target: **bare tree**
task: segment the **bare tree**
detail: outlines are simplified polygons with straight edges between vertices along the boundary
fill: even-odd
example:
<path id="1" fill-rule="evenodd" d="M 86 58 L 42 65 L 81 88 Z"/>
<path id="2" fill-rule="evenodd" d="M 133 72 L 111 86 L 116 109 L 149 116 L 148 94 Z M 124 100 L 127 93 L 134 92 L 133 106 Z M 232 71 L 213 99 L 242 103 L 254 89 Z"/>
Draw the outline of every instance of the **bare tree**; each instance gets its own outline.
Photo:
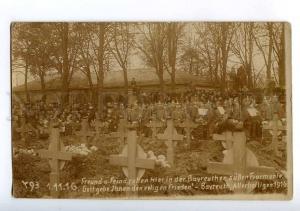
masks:
<path id="1" fill-rule="evenodd" d="M 104 22 L 100 23 L 89 23 L 89 33 L 88 33 L 90 45 L 90 55 L 92 63 L 92 67 L 95 73 L 97 80 L 95 95 L 96 96 L 98 96 L 97 103 L 99 113 L 100 112 L 102 112 L 103 108 L 103 100 L 104 78 L 104 73 L 109 70 L 110 53 L 109 49 L 109 45 L 111 37 L 110 35 L 111 31 L 111 24 Z"/>
<path id="2" fill-rule="evenodd" d="M 93 64 L 94 60 L 92 57 L 91 44 L 91 42 L 89 38 L 91 32 L 90 29 L 89 23 L 76 23 L 75 28 L 76 33 L 78 33 L 78 40 L 79 38 L 81 45 L 81 49 L 80 47 L 78 55 L 79 61 L 79 69 L 86 77 L 89 85 L 90 93 L 92 94 L 90 99 L 91 103 L 96 104 L 97 101 L 96 96 L 97 98 L 94 88 L 93 79 L 92 81 L 93 76 L 93 72 L 94 68 L 92 69 Z"/>
<path id="3" fill-rule="evenodd" d="M 195 25 L 196 32 L 199 36 L 198 43 L 199 53 L 202 58 L 207 61 L 207 65 L 212 79 L 214 75 L 214 80 L 220 82 L 221 90 L 224 91 L 226 87 L 227 69 L 229 54 L 231 50 L 231 46 L 234 33 L 236 26 L 232 23 L 222 22 L 224 23 L 203 23 L 203 25 Z"/>
<path id="4" fill-rule="evenodd" d="M 271 22 L 266 22 L 268 23 L 256 24 L 257 26 L 255 32 L 253 35 L 254 40 L 257 47 L 261 53 L 261 55 L 264 61 L 266 69 L 266 81 L 269 83 L 271 80 L 271 70 L 273 58 L 273 23 Z"/>
<path id="5" fill-rule="evenodd" d="M 196 23 L 198 24 L 194 24 L 195 32 L 196 30 L 197 37 L 195 40 L 195 50 L 197 53 L 199 62 L 203 64 L 203 68 L 207 68 L 208 73 L 209 77 L 212 82 L 219 83 L 220 81 L 219 73 L 220 61 L 220 53 L 218 41 L 218 36 L 214 36 L 214 30 L 208 26 L 212 23 Z"/>
<path id="6" fill-rule="evenodd" d="M 29 62 L 31 55 L 31 54 L 29 50 L 30 45 L 30 41 L 24 37 L 25 34 L 27 30 L 25 26 L 21 24 L 14 23 L 11 27 L 12 27 L 11 32 L 12 30 L 12 69 L 13 73 L 20 73 L 25 76 L 24 77 L 24 85 L 25 89 L 26 101 L 29 102 L 30 98 L 28 90 L 28 75 L 30 66 L 30 62 Z"/>
<path id="7" fill-rule="evenodd" d="M 28 99 L 28 86 L 27 88 L 28 73 L 30 72 L 32 76 L 36 77 L 40 80 L 42 95 L 42 100 L 46 100 L 46 77 L 48 72 L 53 68 L 53 64 L 51 60 L 54 50 L 51 40 L 52 36 L 52 32 L 48 25 L 44 23 L 23 23 L 14 26 L 17 27 L 13 30 L 17 33 L 17 38 L 13 45 L 14 55 L 22 59 L 21 64 L 23 64 L 25 68 L 25 74 L 24 72 L 25 80 L 25 91 Z"/>
<path id="8" fill-rule="evenodd" d="M 184 24 L 183 23 L 179 23 L 171 22 L 172 23 L 167 23 L 167 53 L 168 61 L 166 67 L 167 72 L 170 74 L 171 78 L 171 86 L 173 90 L 175 89 L 175 85 L 176 85 L 175 81 L 176 73 L 176 65 L 178 49 L 178 45 L 179 45 L 183 35 Z"/>
<path id="9" fill-rule="evenodd" d="M 254 76 L 253 69 L 253 47 L 254 37 L 253 33 L 254 27 L 254 23 L 252 22 L 248 22 L 250 23 L 237 23 L 236 25 L 236 29 L 234 35 L 232 44 L 231 49 L 234 54 L 240 61 L 247 75 L 247 80 L 245 85 L 249 88 L 253 88 L 253 74 Z"/>
<path id="10" fill-rule="evenodd" d="M 273 49 L 275 60 L 277 64 L 275 67 L 273 66 L 274 73 L 277 65 L 278 73 L 278 84 L 282 87 L 284 87 L 285 83 L 285 23 L 278 23 L 273 25 L 272 37 L 273 41 Z"/>
<path id="11" fill-rule="evenodd" d="M 155 68 L 160 84 L 161 92 L 163 93 L 165 89 L 164 74 L 164 70 L 166 55 L 167 36 L 166 35 L 167 26 L 166 23 L 148 23 L 144 24 L 139 24 L 138 29 L 143 36 L 142 38 L 142 42 L 141 46 L 137 41 L 136 44 L 137 48 L 142 52 L 144 56 L 143 58 L 146 63 L 150 66 Z"/>
<path id="12" fill-rule="evenodd" d="M 65 105 L 69 103 L 69 88 L 73 74 L 78 70 L 78 52 L 80 48 L 80 43 L 78 39 L 78 34 L 74 32 L 74 23 L 62 22 L 64 23 L 48 23 L 47 25 L 49 29 L 51 29 L 52 34 L 50 39 L 49 37 L 49 42 L 53 44 L 54 53 L 51 57 L 51 60 L 54 67 L 61 80 L 61 96 L 62 104 Z"/>
<path id="13" fill-rule="evenodd" d="M 124 82 L 126 92 L 127 94 L 128 86 L 128 78 L 127 74 L 128 62 L 129 55 L 134 43 L 134 33 L 130 32 L 130 24 L 128 23 L 114 23 L 112 26 L 112 38 L 110 44 L 110 50 L 120 67 L 121 67 L 123 72 Z"/>

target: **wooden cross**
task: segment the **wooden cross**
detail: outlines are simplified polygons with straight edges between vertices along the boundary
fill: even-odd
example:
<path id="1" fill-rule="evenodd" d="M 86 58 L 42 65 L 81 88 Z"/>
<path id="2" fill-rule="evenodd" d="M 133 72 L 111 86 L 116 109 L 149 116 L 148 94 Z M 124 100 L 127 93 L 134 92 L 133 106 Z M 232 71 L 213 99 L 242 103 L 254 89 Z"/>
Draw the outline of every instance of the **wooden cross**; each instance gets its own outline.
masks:
<path id="1" fill-rule="evenodd" d="M 159 128 L 163 127 L 164 124 L 160 121 L 156 120 L 151 120 L 146 126 L 151 128 L 152 132 L 152 137 L 153 139 L 156 138 L 157 134 Z"/>
<path id="2" fill-rule="evenodd" d="M 167 160 L 168 162 L 171 166 L 172 168 L 174 165 L 174 146 L 175 148 L 173 141 L 182 141 L 183 139 L 183 135 L 178 134 L 174 126 L 173 120 L 169 119 L 167 121 L 167 127 L 164 132 L 163 134 L 158 134 L 157 137 L 160 140 L 166 141 L 165 142 L 167 146 Z"/>
<path id="3" fill-rule="evenodd" d="M 257 175 L 264 175 L 273 174 L 275 173 L 275 169 L 271 167 L 259 166 L 248 166 L 247 163 L 247 156 L 246 137 L 244 132 L 234 132 L 231 137 L 229 133 L 228 134 L 224 136 L 214 137 L 220 139 L 225 139 L 227 135 L 233 141 L 232 145 L 233 153 L 233 163 L 229 164 L 228 163 L 212 162 L 208 162 L 207 171 L 208 173 L 213 174 L 218 174 L 223 175 L 232 176 L 235 174 L 247 175 L 251 173 L 255 173 Z M 241 191 L 246 191 L 246 188 Z"/>
<path id="4" fill-rule="evenodd" d="M 225 146 L 223 146 L 227 149 L 231 149 L 233 146 L 233 132 L 229 131 L 226 131 L 221 134 L 213 134 L 212 139 L 216 141 L 223 141 L 225 142 Z"/>
<path id="5" fill-rule="evenodd" d="M 191 140 L 191 133 L 195 127 L 196 128 L 199 125 L 195 123 L 189 118 L 186 118 L 184 121 L 184 122 L 178 124 L 179 127 L 184 128 L 185 132 L 186 132 L 187 142 L 188 148 L 190 148 Z"/>
<path id="6" fill-rule="evenodd" d="M 130 130 L 132 131 L 128 131 L 127 136 L 128 143 L 124 148 L 121 154 L 119 155 L 111 155 L 109 159 L 109 163 L 112 165 L 116 165 L 124 167 L 122 169 L 125 175 L 128 179 L 129 192 L 126 194 L 135 195 L 136 191 L 132 191 L 133 186 L 135 186 L 136 182 L 136 180 L 141 178 L 143 175 L 145 171 L 145 169 L 154 169 L 155 163 L 155 161 L 151 159 L 146 159 L 147 155 L 146 154 L 143 150 L 137 143 L 137 132 L 134 130 Z"/>
<path id="7" fill-rule="evenodd" d="M 22 139 L 20 140 L 25 141 L 26 137 L 25 139 L 26 134 L 28 131 L 25 121 L 25 119 L 22 115 L 21 120 L 21 125 L 18 129 L 17 127 L 16 130 L 19 134 L 20 132 L 21 138 Z"/>
<path id="8" fill-rule="evenodd" d="M 49 139 L 50 139 L 50 142 L 48 150 L 39 150 L 38 152 L 41 157 L 41 158 L 45 158 L 49 159 L 50 168 L 51 168 L 49 188 L 50 188 L 50 193 L 52 197 L 58 198 L 59 196 L 59 190 L 56 185 L 59 185 L 60 175 L 60 169 L 62 169 L 64 165 L 64 161 L 73 159 L 72 158 L 72 153 L 65 152 L 64 146 L 62 142 L 60 140 L 59 128 L 52 128 Z"/>
<path id="9" fill-rule="evenodd" d="M 126 119 L 120 119 L 119 121 L 118 128 L 117 132 L 113 132 L 107 136 L 105 137 L 108 138 L 118 138 L 120 141 L 121 145 L 124 145 L 126 142 L 127 133 L 127 129 L 128 123 Z"/>
<path id="10" fill-rule="evenodd" d="M 264 125 L 263 124 L 263 129 L 266 130 L 268 130 L 272 132 L 272 141 L 270 145 L 266 148 L 264 149 L 267 150 L 272 150 L 275 156 L 279 156 L 278 143 L 278 135 L 280 135 L 280 132 L 286 130 L 286 126 L 282 126 L 281 122 L 280 121 L 278 118 L 278 114 L 275 113 L 273 117 L 273 119 L 270 123 L 272 124 L 266 126 Z"/>
<path id="11" fill-rule="evenodd" d="M 131 124 L 128 123 L 127 120 L 122 118 L 122 119 L 119 120 L 118 129 L 116 132 L 111 132 L 110 134 L 106 134 L 102 136 L 103 138 L 112 139 L 118 139 L 120 144 L 119 145 L 121 151 L 123 147 L 126 143 L 127 135 L 128 128 L 131 128 Z"/>
<path id="12" fill-rule="evenodd" d="M 91 137 L 93 134 L 89 129 L 88 119 L 87 118 L 83 118 L 81 122 L 81 127 L 80 131 L 76 132 L 76 135 L 80 137 L 81 144 L 82 143 L 87 143 L 88 141 L 88 137 Z"/>
<path id="13" fill-rule="evenodd" d="M 103 122 L 99 120 L 95 120 L 93 124 L 95 128 L 95 135 L 98 139 L 99 138 L 103 135 L 103 129 L 105 126 L 105 122 Z"/>
<path id="14" fill-rule="evenodd" d="M 23 117 L 21 117 L 21 126 L 15 130 L 19 133 L 20 133 L 21 137 L 21 140 L 27 142 L 28 140 L 28 139 L 30 132 L 35 133 L 35 134 L 37 137 L 38 133 L 36 129 L 29 123 L 27 123 L 25 122 L 25 118 Z"/>

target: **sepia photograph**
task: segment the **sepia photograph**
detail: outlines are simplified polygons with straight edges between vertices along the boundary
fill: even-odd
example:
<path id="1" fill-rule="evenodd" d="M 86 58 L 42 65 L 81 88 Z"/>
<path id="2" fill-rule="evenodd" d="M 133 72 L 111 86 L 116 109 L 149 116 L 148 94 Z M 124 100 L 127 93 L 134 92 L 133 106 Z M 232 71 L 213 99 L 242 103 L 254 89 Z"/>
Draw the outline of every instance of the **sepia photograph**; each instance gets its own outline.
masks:
<path id="1" fill-rule="evenodd" d="M 291 53 L 291 25 L 286 22 L 11 22 L 11 96 L 12 172 L 12 195 L 17 198 L 111 199 L 222 199 L 291 200 L 293 193 L 292 142 Z"/>

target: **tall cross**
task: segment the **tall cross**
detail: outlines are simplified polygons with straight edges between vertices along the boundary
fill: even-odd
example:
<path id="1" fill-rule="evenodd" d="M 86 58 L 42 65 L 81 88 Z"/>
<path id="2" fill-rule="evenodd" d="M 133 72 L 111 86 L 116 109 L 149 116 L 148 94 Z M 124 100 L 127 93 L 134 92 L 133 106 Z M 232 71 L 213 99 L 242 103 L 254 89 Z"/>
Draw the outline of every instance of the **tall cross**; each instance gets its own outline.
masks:
<path id="1" fill-rule="evenodd" d="M 105 137 L 108 138 L 118 138 L 120 141 L 121 146 L 123 146 L 126 142 L 127 133 L 128 129 L 127 130 L 128 123 L 126 119 L 120 119 L 119 121 L 118 128 L 117 132 L 113 132 L 107 136 Z"/>
<path id="2" fill-rule="evenodd" d="M 44 149 L 38 151 L 38 152 L 41 157 L 41 158 L 45 158 L 49 159 L 50 168 L 51 168 L 49 188 L 50 188 L 50 193 L 52 197 L 59 197 L 59 191 L 57 188 L 58 183 L 59 185 L 60 175 L 60 169 L 62 169 L 64 165 L 64 161 L 71 160 L 72 158 L 72 153 L 65 152 L 63 143 L 60 140 L 59 128 L 52 128 L 49 139 L 50 139 L 50 142 L 48 150 L 44 150 Z"/>
<path id="3" fill-rule="evenodd" d="M 21 126 L 15 130 L 19 133 L 20 133 L 21 137 L 21 140 L 26 142 L 24 143 L 27 143 L 29 140 L 29 136 L 30 134 L 34 134 L 37 138 L 38 136 L 38 130 L 33 127 L 31 123 L 27 122 L 27 124 L 24 117 L 21 117 Z"/>
<path id="4" fill-rule="evenodd" d="M 81 127 L 80 131 L 78 131 L 77 130 L 76 135 L 80 137 L 81 144 L 82 143 L 87 143 L 88 141 L 88 137 L 91 137 L 93 133 L 89 130 L 88 118 L 87 120 L 87 118 L 83 118 L 81 122 Z"/>
<path id="5" fill-rule="evenodd" d="M 155 120 L 151 120 L 146 126 L 151 128 L 152 132 L 152 137 L 153 139 L 156 138 L 157 134 L 159 128 L 163 127 L 163 123 L 161 121 Z"/>
<path id="6" fill-rule="evenodd" d="M 106 125 L 105 126 L 105 122 L 103 122 L 97 119 L 97 121 L 96 119 L 93 123 L 93 125 L 95 129 L 95 135 L 98 139 L 99 138 L 102 136 L 103 136 L 104 132 L 103 128 L 104 129 Z"/>
<path id="7" fill-rule="evenodd" d="M 195 123 L 189 118 L 186 118 L 184 121 L 184 122 L 178 124 L 179 127 L 184 128 L 185 132 L 186 132 L 187 142 L 188 148 L 190 148 L 191 140 L 191 133 L 195 127 L 196 128 L 199 125 Z"/>
<path id="8" fill-rule="evenodd" d="M 251 173 L 255 173 L 257 175 L 266 175 L 270 174 L 270 175 L 275 173 L 275 169 L 271 167 L 259 166 L 248 166 L 247 163 L 247 156 L 246 137 L 244 132 L 234 132 L 231 137 L 228 132 L 226 136 L 233 141 L 232 145 L 233 153 L 233 163 L 227 164 L 229 163 L 212 162 L 208 162 L 207 171 L 208 173 L 213 174 L 218 174 L 223 175 L 232 176 L 235 174 L 247 175 Z M 222 139 L 223 141 L 227 137 L 223 137 L 219 136 L 218 139 Z M 246 192 L 246 189 L 241 190 Z"/>
<path id="9" fill-rule="evenodd" d="M 24 141 L 26 140 L 25 136 L 26 138 L 26 133 L 28 133 L 28 129 L 25 122 L 25 118 L 22 116 L 20 120 L 21 120 L 20 123 L 21 121 L 21 125 L 18 129 L 17 127 L 16 130 L 19 134 L 20 132 L 21 140 Z"/>
<path id="10" fill-rule="evenodd" d="M 160 140 L 166 141 L 165 142 L 167 146 L 167 160 L 172 167 L 174 164 L 174 148 L 175 146 L 174 141 L 182 141 L 183 139 L 183 135 L 178 134 L 174 126 L 173 120 L 169 119 L 167 121 L 167 127 L 164 132 L 163 134 L 158 134 L 157 137 Z"/>
<path id="11" fill-rule="evenodd" d="M 132 125 L 127 122 L 127 120 L 122 118 L 122 119 L 119 120 L 118 129 L 116 132 L 112 132 L 109 134 L 103 136 L 104 138 L 113 139 L 119 139 L 120 145 L 119 143 L 120 149 L 121 151 L 123 147 L 126 143 L 127 137 L 127 133 L 128 129 L 133 128 Z"/>
<path id="12" fill-rule="evenodd" d="M 275 113 L 272 120 L 269 125 L 265 126 L 264 124 L 263 128 L 264 130 L 268 130 L 271 131 L 272 135 L 272 140 L 271 144 L 267 147 L 267 150 L 272 150 L 275 156 L 279 156 L 278 143 L 278 135 L 280 135 L 280 132 L 286 130 L 286 126 L 283 126 L 278 118 L 278 114 L 276 113 Z"/>
<path id="13" fill-rule="evenodd" d="M 234 141 L 233 138 L 233 132 L 229 131 L 226 131 L 221 134 L 213 134 L 212 139 L 216 141 L 221 141 L 225 142 L 225 148 L 227 149 L 231 149 L 233 146 Z"/>
<path id="14" fill-rule="evenodd" d="M 136 183 L 136 180 L 143 175 L 145 169 L 154 169 L 155 163 L 155 161 L 151 159 L 146 159 L 147 156 L 142 149 L 137 143 L 137 132 L 134 130 L 132 130 L 127 132 L 127 137 L 128 143 L 124 148 L 121 154 L 119 155 L 111 155 L 109 159 L 109 164 L 114 165 L 122 166 L 124 174 L 127 176 L 128 180 L 128 184 L 129 190 L 128 194 L 134 195 L 132 190 Z"/>

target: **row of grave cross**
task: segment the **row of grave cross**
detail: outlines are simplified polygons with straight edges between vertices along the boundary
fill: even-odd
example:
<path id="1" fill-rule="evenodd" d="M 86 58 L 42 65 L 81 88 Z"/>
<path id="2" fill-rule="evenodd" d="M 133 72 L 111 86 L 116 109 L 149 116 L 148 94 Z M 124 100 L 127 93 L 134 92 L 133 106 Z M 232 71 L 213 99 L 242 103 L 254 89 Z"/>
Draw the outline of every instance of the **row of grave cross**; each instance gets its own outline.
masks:
<path id="1" fill-rule="evenodd" d="M 253 172 L 257 174 L 273 174 L 276 169 L 269 167 L 263 167 L 252 161 L 251 160 L 251 154 L 246 147 L 246 138 L 244 132 L 226 132 L 221 135 L 216 134 L 212 135 L 214 140 L 226 142 L 226 148 L 231 150 L 231 161 L 228 163 L 209 162 L 207 168 L 208 173 L 226 175 L 240 174 L 244 175 Z M 146 154 L 138 143 L 137 133 L 134 127 L 124 120 L 120 122 L 117 132 L 109 137 L 116 137 L 122 140 L 123 143 L 127 142 L 122 151 L 119 155 L 111 155 L 109 159 L 110 164 L 121 166 L 124 173 L 128 179 L 128 181 L 133 181 L 142 177 L 146 169 L 154 169 L 155 161 L 147 158 Z M 50 142 L 48 150 L 39 150 L 40 157 L 49 159 L 51 171 L 50 176 L 50 187 L 59 183 L 59 171 L 63 168 L 65 161 L 72 160 L 72 154 L 65 151 L 63 144 L 60 140 L 59 129 L 57 128 L 52 128 L 50 135 Z M 175 127 L 174 123 L 171 119 L 167 121 L 167 126 L 164 133 L 157 133 L 156 138 L 159 140 L 164 141 L 167 147 L 167 160 L 171 167 L 174 167 L 174 152 L 176 145 L 176 141 L 183 141 L 183 135 L 178 134 Z M 198 126 L 188 121 L 181 123 L 180 126 L 186 128 L 186 133 L 190 135 L 191 129 Z M 267 127 L 264 129 L 273 129 L 273 136 L 277 134 L 278 130 L 284 129 L 276 124 L 271 127 Z M 59 197 L 59 192 L 51 187 L 50 189 L 51 196 L 55 197 Z M 132 190 L 135 182 L 132 183 L 128 182 L 129 190 Z M 158 124 L 152 123 L 154 124 L 148 125 L 152 128 L 157 128 Z M 79 134 L 83 137 L 89 133 L 85 133 L 81 130 Z M 136 191 L 128 191 L 128 195 L 135 195 Z M 99 133 L 98 128 L 95 133 Z M 86 129 L 84 126 L 82 130 Z"/>
<path id="2" fill-rule="evenodd" d="M 129 128 L 135 128 L 135 126 L 124 119 L 120 119 L 117 132 L 113 132 L 109 134 L 103 134 L 103 128 L 105 127 L 105 123 L 96 120 L 93 124 L 95 131 L 91 131 L 89 128 L 88 120 L 84 118 L 81 123 L 81 127 L 80 131 L 77 131 L 76 134 L 80 139 L 82 143 L 87 143 L 89 138 L 93 137 L 98 138 L 119 138 L 120 142 L 124 144 L 126 140 L 126 134 Z M 191 137 L 192 130 L 198 126 L 190 119 L 186 119 L 182 122 L 175 125 L 170 118 L 167 122 L 167 127 L 165 131 L 164 137 L 168 137 L 164 138 L 160 135 L 158 138 L 158 133 L 159 129 L 164 127 L 164 123 L 158 120 L 154 120 L 149 122 L 146 126 L 152 129 L 152 138 L 156 140 L 156 138 L 165 140 L 166 139 L 169 141 L 172 133 L 175 136 L 181 137 L 180 140 L 183 139 L 183 136 L 177 134 L 175 127 L 179 127 L 184 128 L 186 135 L 186 139 L 188 147 L 190 147 Z M 167 143 L 168 147 L 171 144 Z"/>

